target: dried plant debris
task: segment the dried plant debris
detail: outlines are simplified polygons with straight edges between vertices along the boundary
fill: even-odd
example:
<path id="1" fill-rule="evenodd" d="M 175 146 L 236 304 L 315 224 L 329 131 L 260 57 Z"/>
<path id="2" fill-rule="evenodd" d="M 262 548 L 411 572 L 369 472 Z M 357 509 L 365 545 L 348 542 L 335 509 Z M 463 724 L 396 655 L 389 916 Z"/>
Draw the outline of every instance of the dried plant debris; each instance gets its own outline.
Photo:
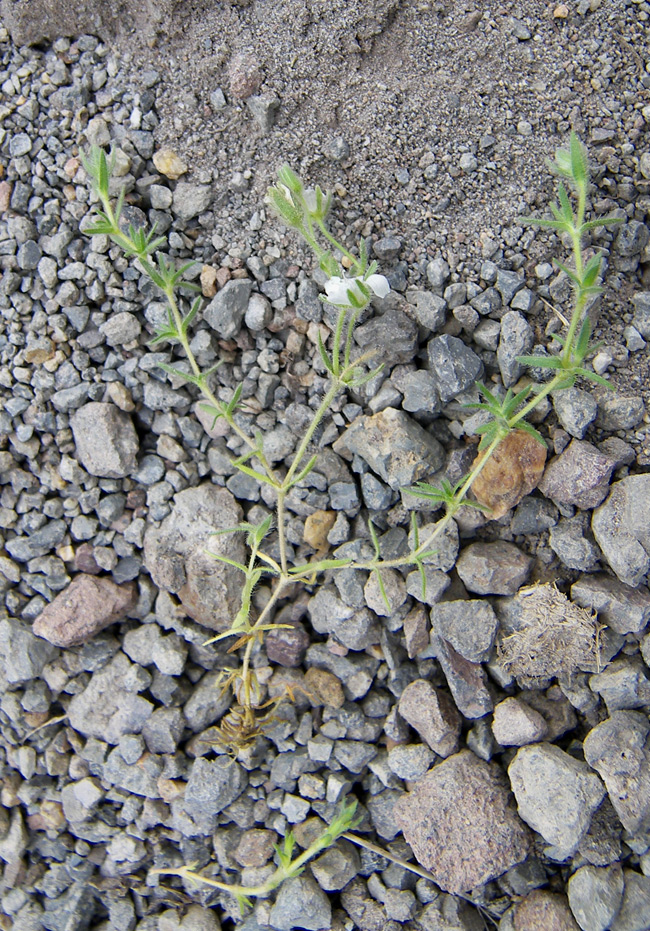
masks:
<path id="1" fill-rule="evenodd" d="M 522 588 L 514 598 L 518 611 L 517 628 L 502 636 L 498 644 L 498 654 L 504 668 L 524 684 L 526 680 L 570 675 L 578 671 L 600 671 L 600 626 L 594 613 L 571 602 L 553 583 L 543 583 Z"/>

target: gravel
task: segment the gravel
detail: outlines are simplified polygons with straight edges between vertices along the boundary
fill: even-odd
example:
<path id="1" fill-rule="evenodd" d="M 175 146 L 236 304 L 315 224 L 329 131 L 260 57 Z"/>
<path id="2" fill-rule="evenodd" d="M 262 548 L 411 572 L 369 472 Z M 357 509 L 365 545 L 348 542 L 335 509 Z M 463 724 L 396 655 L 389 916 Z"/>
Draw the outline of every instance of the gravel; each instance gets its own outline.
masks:
<path id="1" fill-rule="evenodd" d="M 196 862 L 222 880 L 262 881 L 272 868 L 273 847 L 292 826 L 299 843 L 350 794 L 359 799 L 362 835 L 434 870 L 441 887 L 480 903 L 506 931 L 554 927 L 626 931 L 649 927 L 647 737 L 649 637 L 647 500 L 650 303 L 648 203 L 650 167 L 641 139 L 648 120 L 647 3 L 577 3 L 564 15 L 536 0 L 518 12 L 420 4 L 336 2 L 321 20 L 298 0 L 287 23 L 283 4 L 153 5 L 159 18 L 129 2 L 123 31 L 112 1 L 97 11 L 25 11 L 3 3 L 0 33 L 0 395 L 0 638 L 3 912 L 14 928 L 218 931 L 219 926 L 297 928 L 484 927 L 479 908 L 369 851 L 342 842 L 242 917 L 231 897 L 186 884 L 179 908 L 177 881 L 147 875 L 151 866 Z M 354 349 L 375 351 L 385 368 L 364 387 L 338 399 L 313 440 L 319 463 L 287 498 L 289 562 L 329 555 L 370 559 L 369 515 L 389 560 L 405 553 L 413 510 L 424 540 L 442 514 L 399 490 L 418 481 L 460 480 L 475 455 L 474 381 L 521 389 L 521 354 L 553 352 L 552 334 L 570 311 L 571 281 L 551 263 L 566 256 L 556 236 L 526 228 L 517 217 L 546 212 L 551 188 L 543 163 L 572 127 L 588 142 L 594 180 L 589 218 L 617 214 L 620 227 L 593 231 L 590 247 L 607 255 L 605 294 L 590 307 L 596 339 L 605 342 L 593 364 L 618 390 L 609 393 L 586 381 L 553 396 L 534 418 L 553 454 L 539 486 L 495 521 L 464 508 L 441 538 L 420 573 L 401 565 L 384 573 L 387 607 L 376 576 L 346 571 L 286 600 L 275 619 L 288 624 L 254 647 L 251 660 L 265 702 L 291 689 L 295 700 L 278 706 L 267 735 L 232 761 L 214 744 L 214 727 L 232 706 L 222 680 L 235 663 L 225 643 L 206 644 L 236 613 L 242 573 L 212 556 L 246 561 L 242 535 L 208 535 L 273 511 L 273 493 L 229 464 L 246 449 L 196 404 L 195 388 L 157 364 L 190 368 L 175 347 L 148 345 L 168 313 L 156 290 L 101 235 L 84 235 L 91 198 L 79 154 L 91 143 L 115 148 L 114 193 L 127 186 L 124 220 L 137 226 L 156 222 L 172 263 L 196 262 L 187 273 L 205 299 L 190 336 L 202 368 L 221 363 L 210 384 L 224 400 L 243 382 L 242 429 L 262 432 L 265 453 L 281 474 L 325 387 L 317 337 L 326 340 L 334 317 L 320 299 L 324 278 L 297 240 L 274 221 L 262 198 L 282 155 L 313 183 L 336 190 L 330 228 L 350 246 L 362 237 L 394 290 L 362 317 Z M 502 658 L 503 636 L 521 633 L 512 603 L 523 584 L 558 580 L 565 621 L 583 608 L 597 616 L 600 659 L 594 657 L 591 621 L 537 653 L 532 675 L 514 677 Z M 320 543 L 307 542 L 306 523 L 318 512 L 330 521 Z M 253 593 L 256 612 L 269 594 L 264 582 Z"/>

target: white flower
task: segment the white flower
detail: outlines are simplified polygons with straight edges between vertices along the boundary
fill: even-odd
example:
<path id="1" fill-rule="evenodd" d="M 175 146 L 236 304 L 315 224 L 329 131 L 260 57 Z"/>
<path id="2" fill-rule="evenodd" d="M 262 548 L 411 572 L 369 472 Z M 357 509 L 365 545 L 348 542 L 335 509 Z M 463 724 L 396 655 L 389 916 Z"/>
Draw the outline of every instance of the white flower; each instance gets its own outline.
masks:
<path id="1" fill-rule="evenodd" d="M 391 290 L 387 279 L 383 275 L 373 274 L 366 278 L 360 276 L 353 278 L 343 278 L 334 276 L 326 282 L 325 287 L 328 302 L 339 307 L 353 307 L 348 292 L 350 292 L 362 302 L 365 302 L 365 295 L 359 286 L 359 282 L 363 282 L 377 297 L 385 298 Z"/>

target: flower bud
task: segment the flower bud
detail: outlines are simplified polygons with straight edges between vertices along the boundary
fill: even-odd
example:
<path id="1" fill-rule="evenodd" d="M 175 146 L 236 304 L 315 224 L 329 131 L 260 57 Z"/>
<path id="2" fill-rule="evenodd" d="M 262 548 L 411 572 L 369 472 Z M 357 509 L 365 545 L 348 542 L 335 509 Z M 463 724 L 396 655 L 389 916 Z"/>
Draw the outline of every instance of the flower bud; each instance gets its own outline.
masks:
<path id="1" fill-rule="evenodd" d="M 302 192 L 303 186 L 301 179 L 286 162 L 278 171 L 278 179 L 280 183 L 286 186 L 291 193 L 298 194 Z"/>

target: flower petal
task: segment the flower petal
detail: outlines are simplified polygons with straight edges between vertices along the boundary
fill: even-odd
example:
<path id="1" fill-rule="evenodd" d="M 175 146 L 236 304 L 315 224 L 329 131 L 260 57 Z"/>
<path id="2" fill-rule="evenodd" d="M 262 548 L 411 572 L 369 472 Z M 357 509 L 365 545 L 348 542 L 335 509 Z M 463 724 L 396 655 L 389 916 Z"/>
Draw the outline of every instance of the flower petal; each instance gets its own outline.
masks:
<path id="1" fill-rule="evenodd" d="M 377 274 L 373 274 L 366 279 L 366 283 L 379 298 L 385 298 L 391 290 L 389 283 L 385 276 Z"/>

